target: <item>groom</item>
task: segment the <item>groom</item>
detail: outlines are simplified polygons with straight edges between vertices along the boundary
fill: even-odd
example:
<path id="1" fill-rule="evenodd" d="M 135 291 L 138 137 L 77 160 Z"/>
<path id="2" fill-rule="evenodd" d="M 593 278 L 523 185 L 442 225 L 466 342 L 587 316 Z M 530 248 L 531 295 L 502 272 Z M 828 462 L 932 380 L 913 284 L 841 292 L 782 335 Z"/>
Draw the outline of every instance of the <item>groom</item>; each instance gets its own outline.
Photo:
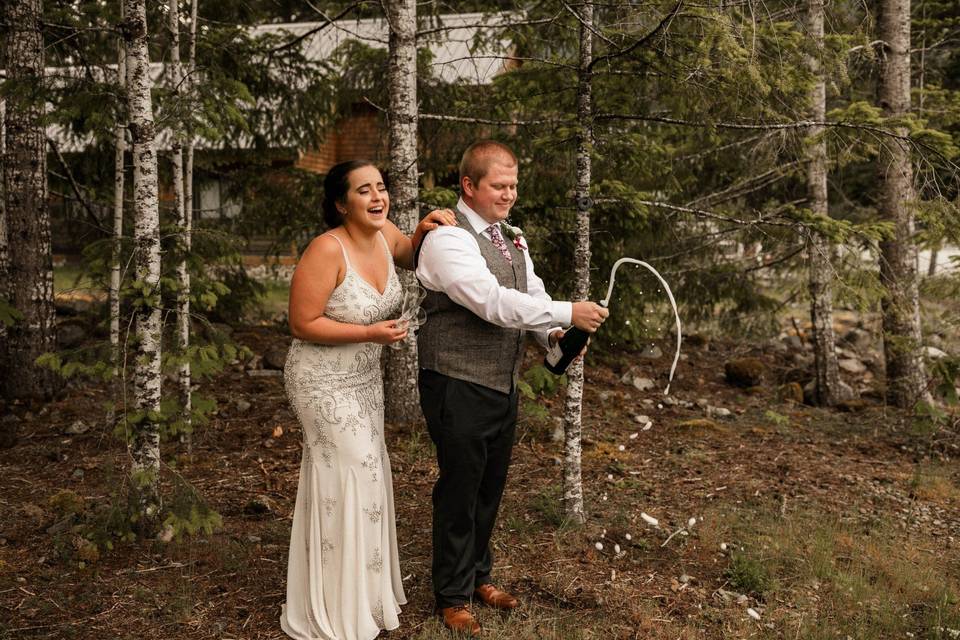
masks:
<path id="1" fill-rule="evenodd" d="M 492 556 L 489 544 L 506 479 L 513 444 L 517 411 L 516 381 L 524 351 L 524 335 L 530 331 L 544 348 L 564 335 L 559 327 L 572 324 L 593 333 L 608 315 L 607 310 L 591 302 L 553 302 L 535 272 L 524 239 L 506 240 L 502 225 L 517 198 L 518 162 L 510 148 L 496 141 L 484 140 L 472 144 L 464 153 L 460 165 L 461 196 L 456 211 L 458 226 L 443 226 L 428 234 L 421 245 L 416 274 L 428 293 L 423 305 L 428 321 L 418 330 L 420 403 L 437 452 L 439 476 L 433 491 L 433 588 L 439 614 L 448 628 L 476 636 L 481 630 L 468 605 L 474 599 L 497 609 L 512 609 L 519 604 L 514 597 L 491 583 Z"/>

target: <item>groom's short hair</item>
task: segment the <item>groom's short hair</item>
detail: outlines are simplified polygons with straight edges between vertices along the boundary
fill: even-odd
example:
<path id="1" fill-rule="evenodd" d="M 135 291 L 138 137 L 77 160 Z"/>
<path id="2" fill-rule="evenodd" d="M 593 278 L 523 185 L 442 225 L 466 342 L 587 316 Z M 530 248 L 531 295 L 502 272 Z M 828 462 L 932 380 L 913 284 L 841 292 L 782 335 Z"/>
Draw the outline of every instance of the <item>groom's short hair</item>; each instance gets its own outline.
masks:
<path id="1" fill-rule="evenodd" d="M 506 145 L 494 140 L 485 139 L 473 143 L 464 151 L 459 167 L 460 180 L 468 176 L 475 186 L 488 172 L 492 162 L 499 161 L 510 166 L 515 166 L 518 162 L 515 153 Z"/>

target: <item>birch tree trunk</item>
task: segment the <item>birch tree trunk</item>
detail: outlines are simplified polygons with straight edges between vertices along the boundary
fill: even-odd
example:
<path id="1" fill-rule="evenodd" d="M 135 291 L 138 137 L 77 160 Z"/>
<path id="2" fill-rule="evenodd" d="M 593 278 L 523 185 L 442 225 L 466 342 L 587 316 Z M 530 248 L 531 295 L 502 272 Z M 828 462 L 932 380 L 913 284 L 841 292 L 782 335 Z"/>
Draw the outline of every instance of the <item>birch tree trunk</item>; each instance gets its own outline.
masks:
<path id="1" fill-rule="evenodd" d="M 592 167 L 591 156 L 593 144 L 592 78 L 590 68 L 593 44 L 593 4 L 585 3 L 580 9 L 580 42 L 577 102 L 577 117 L 579 126 L 576 162 L 577 179 L 575 192 L 577 215 L 577 241 L 575 253 L 575 285 L 574 300 L 585 300 L 589 297 L 590 281 L 589 267 L 591 258 L 590 245 L 590 211 L 592 204 L 590 193 Z M 584 377 L 583 359 L 578 359 L 571 364 L 567 371 L 568 382 L 566 392 L 564 411 L 564 427 L 565 439 L 563 473 L 563 502 L 566 517 L 573 522 L 581 523 L 585 522 L 581 461 L 582 447 L 582 404 Z"/>
<path id="2" fill-rule="evenodd" d="M 119 115 L 115 131 L 115 167 L 113 237 L 111 257 L 111 272 L 109 292 L 110 318 L 110 334 L 111 354 L 115 376 L 119 374 L 120 358 L 120 296 L 124 201 L 126 134 L 126 127 Z M 117 86 L 125 95 L 126 87 L 126 55 L 122 39 L 118 44 Z"/>
<path id="3" fill-rule="evenodd" d="M 833 249 L 828 239 L 816 231 L 811 231 L 808 241 L 808 258 L 810 309 L 812 325 L 815 369 L 814 386 L 815 404 L 833 406 L 843 399 L 836 353 L 833 323 L 831 258 Z M 826 92 L 821 60 L 824 34 L 824 0 L 807 0 L 805 22 L 808 37 L 813 41 L 814 53 L 804 57 L 807 67 L 815 79 L 809 95 L 811 121 L 822 122 L 825 118 Z M 822 126 L 814 126 L 809 129 L 807 143 L 807 190 L 809 206 L 814 213 L 825 217 L 829 215 L 827 183 L 827 151 Z"/>
<path id="4" fill-rule="evenodd" d="M 182 237 L 184 256 L 189 255 L 192 248 L 193 176 L 194 158 L 194 139 L 191 131 L 187 131 L 183 175 Z M 179 328 L 181 333 L 186 339 L 181 345 L 184 350 L 189 346 L 189 326 L 191 283 L 190 274 L 184 259 L 180 276 L 180 291 L 178 301 L 178 313 L 183 319 Z M 191 9 L 190 28 L 188 38 L 188 52 L 187 75 L 183 82 L 185 92 L 193 100 L 194 75 L 196 64 L 196 41 L 198 0 L 191 0 Z M 192 396 L 191 392 L 192 376 L 189 362 L 181 367 L 179 379 L 181 398 L 185 414 L 185 418 L 192 427 Z M 188 445 L 192 447 L 192 433 Z"/>
<path id="5" fill-rule="evenodd" d="M 145 0 L 124 0 L 124 19 L 122 26 L 127 54 L 127 89 L 133 162 L 133 180 L 134 246 L 136 265 L 136 276 L 140 297 L 135 312 L 137 343 L 137 354 L 135 360 L 135 406 L 142 418 L 133 427 L 130 505 L 139 531 L 145 535 L 151 535 L 157 530 L 161 505 L 159 490 L 159 418 L 162 374 L 161 369 L 160 248 L 157 162 L 155 147 L 155 129 L 152 110 Z"/>
<path id="6" fill-rule="evenodd" d="M 183 145 L 183 128 L 178 118 L 171 118 L 171 132 L 172 146 L 171 150 L 172 182 L 180 248 L 183 253 L 177 265 L 177 278 L 178 284 L 176 320 L 177 348 L 183 360 L 178 368 L 178 379 L 181 419 L 185 430 L 180 433 L 180 441 L 191 447 L 191 367 L 186 357 L 190 342 L 190 302 L 189 298 L 190 278 L 187 266 L 187 253 L 189 249 L 189 229 L 188 214 L 185 207 L 185 179 Z M 173 94 L 180 100 L 182 96 L 184 75 L 181 65 L 179 0 L 171 0 L 168 4 L 168 29 L 170 33 L 170 64 Z"/>
<path id="7" fill-rule="evenodd" d="M 880 187 L 879 210 L 882 218 L 894 224 L 893 238 L 880 243 L 880 277 L 885 290 L 882 301 L 884 355 L 886 364 L 887 398 L 890 403 L 902 408 L 911 408 L 925 396 L 926 376 L 921 352 L 922 340 L 920 320 L 915 233 L 914 193 L 910 149 L 903 141 L 886 138 L 881 145 L 877 164 Z M 911 23 L 910 0 L 881 0 L 878 37 L 883 43 L 878 97 L 884 116 L 891 118 L 902 117 L 910 112 L 910 43 Z M 893 129 L 899 135 L 907 135 L 907 127 L 898 126 Z"/>
<path id="8" fill-rule="evenodd" d="M 7 329 L 5 362 L 0 363 L 0 369 L 17 375 L 2 375 L 5 395 L 15 398 L 50 397 L 56 391 L 58 378 L 51 370 L 33 365 L 38 356 L 56 350 L 56 336 L 50 225 L 47 196 L 46 138 L 41 120 L 44 112 L 42 85 L 44 78 L 44 53 L 41 27 L 43 3 L 39 0 L 8 0 L 0 10 L 5 32 L 6 79 L 13 89 L 9 92 L 4 116 L 5 148 L 3 167 L 5 227 L 7 240 L 7 266 L 8 300 L 24 317 Z"/>
<path id="9" fill-rule="evenodd" d="M 404 234 L 411 235 L 417 223 L 418 215 L 417 201 L 418 191 L 417 139 L 418 131 L 416 45 L 417 14 L 415 0 L 388 0 L 385 4 L 390 31 L 388 79 L 389 93 L 390 200 L 390 217 Z M 386 421 L 407 424 L 417 421 L 420 415 L 417 382 L 417 350 L 415 337 L 412 333 L 400 349 L 385 349 L 385 370 L 384 389 Z M 404 290 L 417 284 L 414 272 L 400 272 L 400 277 Z"/>
<path id="10" fill-rule="evenodd" d="M 7 233 L 5 183 L 2 169 L 0 169 L 0 302 L 8 302 L 10 298 L 9 286 L 8 257 L 8 237 Z M 6 166 L 6 132 L 5 123 L 6 101 L 0 98 L 0 167 Z M 0 367 L 7 367 L 7 331 L 5 323 L 0 322 Z M 0 59 L 0 63 L 6 68 L 5 60 Z M 0 55 L 3 55 L 2 49 L 0 49 Z"/>

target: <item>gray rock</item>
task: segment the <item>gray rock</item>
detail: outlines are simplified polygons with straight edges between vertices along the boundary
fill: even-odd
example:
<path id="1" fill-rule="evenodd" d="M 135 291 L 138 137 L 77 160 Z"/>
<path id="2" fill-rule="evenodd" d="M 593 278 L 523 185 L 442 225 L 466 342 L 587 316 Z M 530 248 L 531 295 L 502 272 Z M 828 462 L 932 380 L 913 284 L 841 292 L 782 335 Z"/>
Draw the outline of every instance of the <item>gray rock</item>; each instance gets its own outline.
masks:
<path id="1" fill-rule="evenodd" d="M 652 344 L 647 346 L 646 346 L 640 354 L 640 358 L 653 359 L 657 359 L 663 356 L 663 351 L 657 346 Z"/>
<path id="2" fill-rule="evenodd" d="M 853 328 L 843 336 L 843 341 L 859 352 L 870 347 L 873 343 L 874 339 L 871 333 L 861 328 Z"/>
<path id="3" fill-rule="evenodd" d="M 656 388 L 655 382 L 649 378 L 645 378 L 639 377 L 633 379 L 632 384 L 633 387 L 640 391 L 645 391 Z"/>
<path id="4" fill-rule="evenodd" d="M 250 370 L 246 372 L 248 376 L 253 377 L 280 377 L 284 374 L 282 370 L 268 369 L 258 369 L 256 370 Z"/>
<path id="5" fill-rule="evenodd" d="M 838 366 L 841 370 L 851 374 L 855 374 L 856 375 L 864 373 L 867 369 L 866 365 L 858 359 L 854 358 L 845 358 L 838 361 Z"/>
<path id="6" fill-rule="evenodd" d="M 249 411 L 252 407 L 252 403 L 243 399 L 239 399 L 235 401 L 234 405 L 237 413 L 241 414 Z"/>
<path id="7" fill-rule="evenodd" d="M 840 384 L 840 398 L 841 402 L 855 399 L 859 396 L 852 387 L 841 381 Z M 808 405 L 815 405 L 814 396 L 815 380 L 812 380 L 803 387 L 803 393 L 804 403 Z"/>
<path id="8" fill-rule="evenodd" d="M 633 387 L 640 391 L 646 391 L 655 387 L 654 381 L 649 378 L 640 376 L 638 367 L 632 367 L 621 377 L 620 382 Z"/>
<path id="9" fill-rule="evenodd" d="M 258 495 L 247 502 L 243 509 L 244 513 L 250 515 L 265 515 L 273 512 L 275 508 L 273 501 L 267 495 Z"/>
<path id="10" fill-rule="evenodd" d="M 948 356 L 948 354 L 942 350 L 936 347 L 932 346 L 925 346 L 924 349 L 924 355 L 928 358 L 934 360 L 942 359 Z"/>
<path id="11" fill-rule="evenodd" d="M 733 414 L 731 410 L 722 407 L 718 407 L 708 406 L 706 409 L 706 414 L 708 417 L 727 418 L 731 417 Z"/>
<path id="12" fill-rule="evenodd" d="M 803 340 L 799 336 L 795 335 L 788 335 L 783 338 L 781 342 L 787 347 L 791 350 L 798 351 L 803 349 L 804 345 Z"/>
<path id="13" fill-rule="evenodd" d="M 59 348 L 64 349 L 72 349 L 80 346 L 87 337 L 87 333 L 86 329 L 82 323 L 74 321 L 69 321 L 58 323 L 56 332 L 57 334 L 57 343 Z"/>
<path id="14" fill-rule="evenodd" d="M 285 364 L 287 353 L 287 348 L 285 347 L 273 347 L 267 350 L 263 357 L 263 365 L 265 369 L 282 370 Z"/>
<path id="15" fill-rule="evenodd" d="M 64 429 L 63 433 L 66 435 L 81 435 L 90 430 L 90 426 L 83 422 L 82 420 L 78 419 Z"/>

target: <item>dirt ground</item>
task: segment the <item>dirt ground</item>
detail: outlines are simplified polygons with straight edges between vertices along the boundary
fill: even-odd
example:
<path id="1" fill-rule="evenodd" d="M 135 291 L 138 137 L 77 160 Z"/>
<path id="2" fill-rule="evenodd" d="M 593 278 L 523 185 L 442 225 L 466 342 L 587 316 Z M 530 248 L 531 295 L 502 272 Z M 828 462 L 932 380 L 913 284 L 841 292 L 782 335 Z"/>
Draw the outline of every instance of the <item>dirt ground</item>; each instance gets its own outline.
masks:
<path id="1" fill-rule="evenodd" d="M 497 582 L 520 597 L 524 605 L 509 618 L 480 611 L 487 638 L 625 638 L 836 637 L 829 629 L 843 627 L 843 613 L 786 596 L 789 574 L 775 576 L 778 585 L 747 592 L 742 553 L 765 548 L 764 523 L 830 521 L 846 531 L 884 531 L 883 543 L 918 554 L 912 564 L 935 567 L 944 585 L 955 585 L 960 576 L 960 475 L 954 459 L 960 454 L 960 437 L 955 416 L 928 428 L 870 397 L 843 410 L 820 410 L 778 398 L 778 387 L 791 370 L 785 354 L 740 343 L 710 342 L 687 347 L 668 402 L 661 395 L 670 356 L 645 360 L 627 352 L 588 361 L 584 414 L 583 481 L 588 522 L 580 527 L 564 522 L 560 505 L 562 445 L 553 438 L 562 410 L 562 393 L 535 401 L 547 411 L 524 408 L 495 542 Z M 216 397 L 219 413 L 196 434 L 191 456 L 180 443 L 164 443 L 164 485 L 168 494 L 180 473 L 223 518 L 220 530 L 168 542 L 116 540 L 95 559 L 77 542 L 75 525 L 100 506 L 120 503 L 128 461 L 124 444 L 114 437 L 104 418 L 105 389 L 84 383 L 71 385 L 55 403 L 12 407 L 21 420 L 19 444 L 0 451 L 0 638 L 283 638 L 277 619 L 284 596 L 287 547 L 300 463 L 300 433 L 277 375 L 252 376 L 239 364 L 202 384 L 202 393 Z M 430 563 L 430 494 L 437 470 L 424 428 L 387 428 L 387 440 L 393 466 L 402 572 L 408 600 L 399 629 L 383 636 L 398 640 L 446 637 L 431 614 Z M 722 366 L 731 356 L 758 356 L 767 366 L 766 381 L 749 391 L 726 384 Z M 273 329 L 237 328 L 233 338 L 260 354 L 288 340 Z M 64 519 L 62 501 L 50 499 L 66 488 L 82 498 L 78 516 Z M 642 392 L 619 381 L 630 366 L 659 384 Z M 939 627 L 923 627 L 915 637 L 954 637 L 945 622 Z M 64 434 L 78 419 L 93 427 L 81 435 Z M 824 634 L 807 633 L 810 617 L 820 615 Z"/>

